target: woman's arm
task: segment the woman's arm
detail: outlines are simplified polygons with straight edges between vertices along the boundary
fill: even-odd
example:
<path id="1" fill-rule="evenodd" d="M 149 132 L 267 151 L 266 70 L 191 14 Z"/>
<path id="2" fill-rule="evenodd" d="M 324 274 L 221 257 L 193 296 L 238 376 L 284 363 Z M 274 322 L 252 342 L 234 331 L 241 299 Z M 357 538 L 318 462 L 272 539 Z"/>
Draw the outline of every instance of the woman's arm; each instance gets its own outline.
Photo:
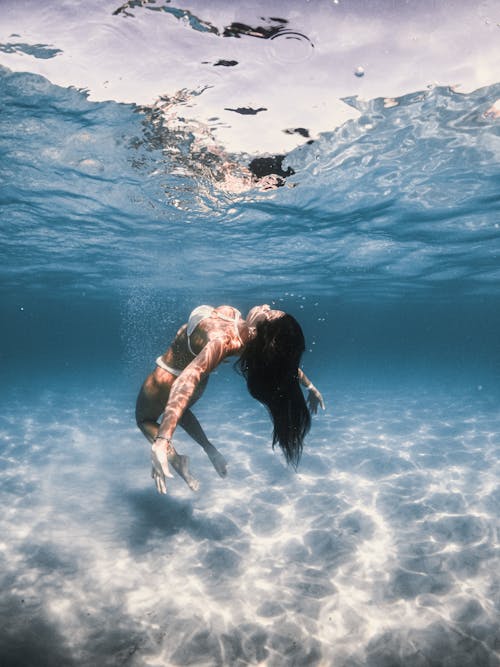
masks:
<path id="1" fill-rule="evenodd" d="M 299 367 L 298 372 L 298 379 L 301 385 L 305 387 L 309 392 L 307 399 L 307 402 L 310 409 L 311 413 L 316 414 L 318 409 L 319 404 L 324 411 L 325 407 L 323 397 L 319 391 L 301 369 Z"/>
<path id="2" fill-rule="evenodd" d="M 157 446 L 161 443 L 169 443 L 179 420 L 188 406 L 201 380 L 205 378 L 212 370 L 218 366 L 227 355 L 227 347 L 222 339 L 216 339 L 208 342 L 203 349 L 195 358 L 182 372 L 172 386 L 157 436 Z"/>

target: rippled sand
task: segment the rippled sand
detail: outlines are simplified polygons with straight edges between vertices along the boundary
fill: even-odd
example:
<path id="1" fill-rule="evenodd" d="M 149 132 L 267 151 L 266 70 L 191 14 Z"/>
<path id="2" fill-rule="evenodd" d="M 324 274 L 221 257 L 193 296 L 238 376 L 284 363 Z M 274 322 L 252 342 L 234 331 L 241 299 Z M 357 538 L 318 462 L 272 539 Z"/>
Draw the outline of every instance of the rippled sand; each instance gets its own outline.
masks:
<path id="1" fill-rule="evenodd" d="M 193 495 L 179 478 L 170 481 L 168 497 L 157 496 L 149 476 L 147 445 L 134 428 L 130 396 L 111 399 L 98 391 L 84 395 L 48 392 L 28 410 L 13 399 L 4 404 L 0 424 L 1 451 L 0 494 L 3 509 L 0 521 L 2 576 L 0 659 L 1 665 L 230 665 L 419 666 L 434 665 L 465 666 L 500 665 L 499 483 L 500 411 L 496 401 L 478 392 L 433 395 L 375 392 L 328 398 L 328 411 L 316 418 L 298 475 L 287 469 L 269 447 L 269 427 L 265 413 L 241 393 L 212 394 L 201 403 L 198 413 L 213 441 L 229 459 L 228 479 L 220 480 L 203 453 L 181 433 L 177 439 L 178 450 L 191 455 L 193 468 L 203 486 Z"/>

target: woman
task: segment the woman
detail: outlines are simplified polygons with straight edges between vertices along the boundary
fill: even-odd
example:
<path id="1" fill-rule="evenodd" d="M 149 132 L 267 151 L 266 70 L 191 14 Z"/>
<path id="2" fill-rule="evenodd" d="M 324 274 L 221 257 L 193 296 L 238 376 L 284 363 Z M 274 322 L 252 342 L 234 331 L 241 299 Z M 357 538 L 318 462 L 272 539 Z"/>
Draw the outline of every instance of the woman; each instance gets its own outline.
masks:
<path id="1" fill-rule="evenodd" d="M 223 478 L 227 473 L 227 464 L 221 453 L 211 444 L 190 408 L 201 396 L 206 386 L 210 372 L 229 356 L 240 356 L 236 364 L 247 381 L 247 386 L 252 396 L 267 406 L 273 423 L 273 447 L 278 442 L 288 462 L 296 468 L 301 456 L 304 438 L 310 426 L 310 413 L 300 389 L 301 384 L 308 390 L 308 404 L 312 413 L 316 413 L 319 405 L 324 409 L 323 397 L 298 366 L 305 347 L 304 337 L 301 328 L 293 317 L 266 305 L 253 307 L 244 320 L 238 310 L 230 306 L 200 306 L 192 312 L 187 323 L 179 329 L 170 348 L 156 360 L 156 369 L 146 379 L 137 398 L 136 418 L 139 428 L 152 445 L 152 475 L 159 493 L 166 493 L 165 477 L 172 477 L 169 463 L 194 491 L 200 484 L 189 472 L 189 457 L 178 454 L 171 443 L 176 426 L 180 425 L 206 452 L 219 475 Z M 157 421 L 162 414 L 161 423 Z"/>

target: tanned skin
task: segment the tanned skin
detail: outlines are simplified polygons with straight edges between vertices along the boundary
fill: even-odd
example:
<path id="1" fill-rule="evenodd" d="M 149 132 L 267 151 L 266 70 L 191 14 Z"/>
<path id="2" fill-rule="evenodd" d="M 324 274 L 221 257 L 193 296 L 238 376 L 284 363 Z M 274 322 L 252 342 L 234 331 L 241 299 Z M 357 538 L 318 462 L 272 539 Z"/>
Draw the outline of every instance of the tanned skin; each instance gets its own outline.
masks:
<path id="1" fill-rule="evenodd" d="M 171 345 L 162 356 L 163 363 L 182 372 L 178 377 L 158 366 L 144 381 L 137 400 L 136 409 L 136 418 L 139 428 L 152 445 L 152 475 L 159 493 L 166 494 L 166 477 L 172 477 L 168 464 L 181 476 L 192 490 L 198 490 L 199 484 L 189 470 L 189 457 L 177 453 L 171 442 L 175 430 L 178 424 L 204 449 L 218 474 L 224 478 L 227 473 L 227 463 L 223 455 L 211 444 L 197 419 L 190 408 L 203 394 L 211 372 L 228 357 L 241 354 L 244 347 L 256 334 L 256 325 L 264 319 L 273 319 L 285 315 L 282 311 L 272 309 L 267 304 L 250 309 L 246 319 L 238 317 L 239 313 L 235 308 L 225 305 L 213 309 L 213 316 L 202 320 L 190 336 L 191 349 L 197 355 L 193 358 L 188 346 L 186 323 L 179 329 Z M 316 413 L 319 405 L 324 409 L 323 397 L 302 371 L 298 368 L 298 381 L 308 389 L 308 403 L 312 414 Z M 233 321 L 219 318 L 219 313 Z"/>

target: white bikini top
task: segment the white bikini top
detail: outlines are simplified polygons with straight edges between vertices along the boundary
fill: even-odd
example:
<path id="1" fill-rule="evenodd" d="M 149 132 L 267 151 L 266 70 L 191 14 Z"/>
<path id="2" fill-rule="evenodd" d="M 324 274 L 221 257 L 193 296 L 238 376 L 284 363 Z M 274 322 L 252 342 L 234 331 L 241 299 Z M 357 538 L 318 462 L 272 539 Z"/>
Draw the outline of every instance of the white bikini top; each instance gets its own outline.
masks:
<path id="1" fill-rule="evenodd" d="M 229 322 L 233 322 L 234 324 L 235 333 L 240 340 L 238 325 L 238 321 L 242 317 L 240 312 L 235 308 L 235 316 L 231 317 L 223 314 L 215 310 L 214 307 L 207 305 L 200 305 L 192 311 L 189 317 L 187 328 L 187 342 L 189 350 L 194 357 L 198 355 L 191 349 L 190 337 L 200 322 L 206 319 L 214 317 Z"/>

